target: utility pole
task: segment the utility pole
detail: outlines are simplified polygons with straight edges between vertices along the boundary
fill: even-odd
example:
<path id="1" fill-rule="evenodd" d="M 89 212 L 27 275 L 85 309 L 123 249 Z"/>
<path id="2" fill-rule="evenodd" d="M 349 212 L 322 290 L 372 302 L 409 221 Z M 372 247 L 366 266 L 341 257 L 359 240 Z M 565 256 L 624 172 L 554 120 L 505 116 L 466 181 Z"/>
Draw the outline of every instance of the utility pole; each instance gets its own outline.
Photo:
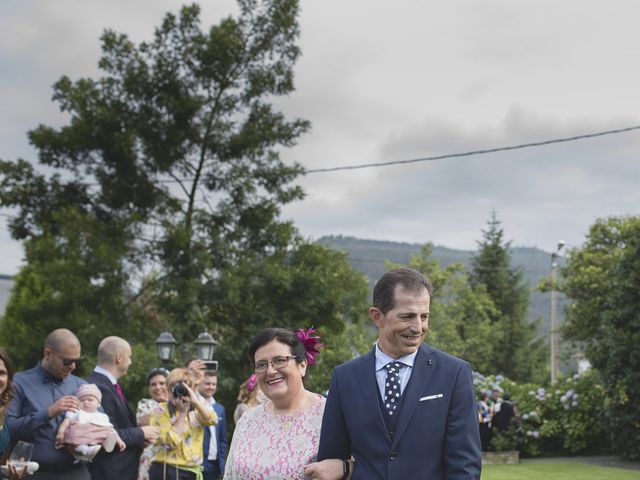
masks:
<path id="1" fill-rule="evenodd" d="M 551 323 L 550 327 L 551 349 L 550 367 L 551 373 L 551 384 L 553 385 L 557 383 L 558 377 L 558 331 L 557 308 L 557 292 L 556 288 L 557 274 L 557 260 L 560 250 L 564 247 L 565 242 L 561 240 L 558 243 L 556 251 L 551 254 L 551 279 L 552 283 L 551 296 Z"/>

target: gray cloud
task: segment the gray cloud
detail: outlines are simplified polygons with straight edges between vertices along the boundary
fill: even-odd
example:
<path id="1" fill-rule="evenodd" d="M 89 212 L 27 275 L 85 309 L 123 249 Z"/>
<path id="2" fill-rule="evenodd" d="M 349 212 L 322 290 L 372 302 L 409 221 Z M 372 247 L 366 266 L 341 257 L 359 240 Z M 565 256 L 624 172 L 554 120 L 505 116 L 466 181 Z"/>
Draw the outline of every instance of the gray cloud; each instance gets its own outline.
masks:
<path id="1" fill-rule="evenodd" d="M 415 158 L 548 139 L 640 124 L 639 68 L 636 62 L 640 33 L 636 27 L 640 4 L 634 0 L 620 0 L 614 7 L 599 0 L 573 0 L 557 3 L 550 0 L 437 2 L 433 1 L 301 0 L 301 44 L 303 55 L 296 68 L 296 93 L 275 103 L 288 115 L 311 119 L 314 128 L 295 148 L 281 153 L 285 161 L 297 161 L 309 169 Z M 415 242 L 429 241 L 457 248 L 473 248 L 493 208 L 497 211 L 507 234 L 516 243 L 552 249 L 559 237 L 577 246 L 596 217 L 638 213 L 640 133 L 631 133 L 567 144 L 429 163 L 309 176 L 298 179 L 307 192 L 306 200 L 284 208 L 283 217 L 293 219 L 303 234 L 312 238 L 332 233 Z M 166 10 L 177 10 L 181 4 L 173 0 L 90 2 L 79 0 L 38 1 L 25 0 L 0 4 L 0 158 L 35 157 L 23 134 L 40 123 L 58 125 L 66 120 L 50 101 L 52 84 L 64 73 L 73 78 L 96 75 L 100 34 L 106 26 L 128 34 L 136 41 L 149 38 Z M 203 2 L 204 25 L 236 11 L 233 0 Z M 0 245 L 4 246 L 0 272 L 15 273 L 19 248 L 9 241 L 0 229 Z"/>

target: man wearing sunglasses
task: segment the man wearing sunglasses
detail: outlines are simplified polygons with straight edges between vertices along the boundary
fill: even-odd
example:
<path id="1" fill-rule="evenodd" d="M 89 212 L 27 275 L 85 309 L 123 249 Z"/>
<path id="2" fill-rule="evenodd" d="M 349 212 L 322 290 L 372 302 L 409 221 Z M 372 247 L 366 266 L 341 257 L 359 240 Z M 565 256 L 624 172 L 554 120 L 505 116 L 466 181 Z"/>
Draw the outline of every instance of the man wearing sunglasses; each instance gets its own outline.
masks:
<path id="1" fill-rule="evenodd" d="M 58 450 L 54 447 L 56 433 L 66 411 L 79 409 L 79 402 L 74 393 L 85 381 L 72 374 L 81 361 L 81 346 L 77 337 L 69 329 L 57 329 L 50 333 L 45 340 L 42 360 L 33 368 L 15 375 L 13 384 L 15 396 L 9 407 L 6 420 L 12 442 L 25 441 L 34 444 L 32 460 L 39 463 L 39 469 L 31 478 L 39 480 L 90 480 L 90 475 L 83 463 L 74 463 L 74 458 L 63 449 Z"/>

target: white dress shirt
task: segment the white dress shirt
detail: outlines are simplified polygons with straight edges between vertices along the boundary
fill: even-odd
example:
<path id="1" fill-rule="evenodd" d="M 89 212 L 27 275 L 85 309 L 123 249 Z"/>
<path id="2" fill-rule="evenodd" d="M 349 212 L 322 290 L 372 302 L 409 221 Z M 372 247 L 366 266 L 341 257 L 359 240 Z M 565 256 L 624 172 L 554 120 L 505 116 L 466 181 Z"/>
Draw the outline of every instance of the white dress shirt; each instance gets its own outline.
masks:
<path id="1" fill-rule="evenodd" d="M 209 450 L 207 454 L 206 460 L 213 461 L 217 460 L 218 451 L 217 444 L 216 425 L 212 425 L 208 426 L 210 433 L 210 437 Z M 211 408 L 211 410 L 215 411 L 213 407 L 216 402 L 212 396 L 210 399 L 203 399 L 204 403 Z"/>
<path id="2" fill-rule="evenodd" d="M 394 359 L 389 356 L 380 350 L 378 342 L 376 342 L 375 351 L 375 372 L 381 398 L 384 398 L 385 385 L 387 373 L 385 366 L 390 362 L 398 361 L 406 365 L 400 370 L 399 374 L 400 390 L 402 395 L 410 377 L 417 353 L 417 350 L 409 355 Z"/>

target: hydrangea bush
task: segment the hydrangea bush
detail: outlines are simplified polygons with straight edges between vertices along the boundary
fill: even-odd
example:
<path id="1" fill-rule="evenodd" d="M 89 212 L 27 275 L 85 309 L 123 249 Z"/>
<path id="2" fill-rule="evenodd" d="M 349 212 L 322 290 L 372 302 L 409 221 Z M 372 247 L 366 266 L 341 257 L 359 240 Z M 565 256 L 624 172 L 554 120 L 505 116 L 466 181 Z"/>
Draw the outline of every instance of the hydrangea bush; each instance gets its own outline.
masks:
<path id="1" fill-rule="evenodd" d="M 552 387 L 541 387 L 531 384 L 518 384 L 501 376 L 487 376 L 474 372 L 474 384 L 477 394 L 497 388 L 510 394 L 516 413 L 512 421 L 512 428 L 503 433 L 495 434 L 492 443 L 496 450 L 518 449 L 523 456 L 540 456 L 571 455 L 606 451 L 609 444 L 605 421 L 607 405 L 602 384 L 596 371 L 591 370 L 583 374 L 565 378 Z"/>

